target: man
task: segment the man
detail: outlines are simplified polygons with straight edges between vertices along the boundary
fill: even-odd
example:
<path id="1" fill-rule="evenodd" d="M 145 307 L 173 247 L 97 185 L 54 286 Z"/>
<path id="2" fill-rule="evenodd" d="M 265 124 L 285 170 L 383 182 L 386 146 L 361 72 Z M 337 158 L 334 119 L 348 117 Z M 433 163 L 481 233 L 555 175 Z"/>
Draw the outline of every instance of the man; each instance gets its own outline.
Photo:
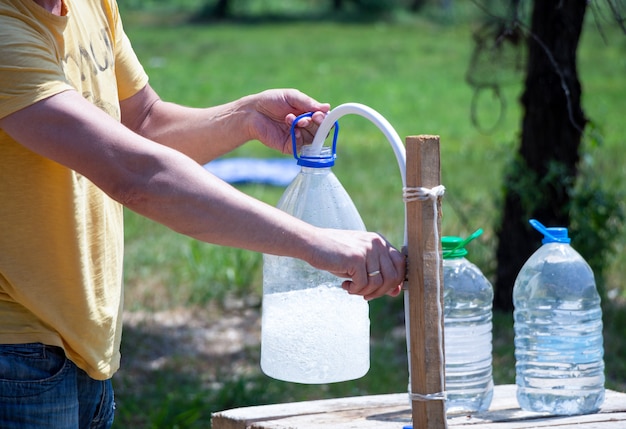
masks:
<path id="1" fill-rule="evenodd" d="M 0 428 L 106 428 L 112 425 L 114 404 L 110 378 L 119 366 L 122 300 L 121 272 L 123 247 L 122 205 L 180 232 L 210 243 L 299 258 L 317 267 L 346 278 L 344 289 L 369 299 L 399 293 L 405 270 L 403 256 L 382 237 L 374 233 L 322 230 L 293 218 L 238 191 L 207 172 L 201 165 L 253 139 L 286 153 L 290 150 L 289 127 L 296 115 L 313 110 L 313 117 L 298 122 L 297 143 L 309 142 L 329 107 L 295 90 L 271 90 L 207 109 L 195 109 L 161 101 L 152 88 L 124 33 L 115 0 L 0 0 L 0 252 Z"/>

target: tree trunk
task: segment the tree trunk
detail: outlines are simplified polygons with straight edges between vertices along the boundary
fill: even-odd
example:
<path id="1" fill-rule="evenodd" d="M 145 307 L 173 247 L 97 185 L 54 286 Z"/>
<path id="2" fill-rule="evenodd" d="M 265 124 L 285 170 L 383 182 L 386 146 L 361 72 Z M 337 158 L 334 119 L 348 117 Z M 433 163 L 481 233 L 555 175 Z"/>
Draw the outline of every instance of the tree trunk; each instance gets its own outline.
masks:
<path id="1" fill-rule="evenodd" d="M 521 143 L 518 154 L 521 168 L 511 168 L 506 179 L 505 202 L 501 226 L 498 231 L 497 264 L 494 307 L 504 310 L 511 310 L 513 285 L 519 271 L 526 260 L 540 245 L 541 235 L 529 226 L 528 220 L 533 217 L 548 226 L 569 226 L 569 190 L 573 185 L 577 172 L 581 139 L 586 120 L 580 104 L 581 88 L 577 73 L 576 54 L 588 0 L 535 0 L 533 4 L 531 31 L 528 40 L 528 60 L 524 92 L 521 99 L 524 110 Z"/>
<path id="2" fill-rule="evenodd" d="M 417 12 L 421 10 L 425 4 L 426 2 L 426 0 L 413 0 L 410 5 L 410 11 L 413 12 Z"/>
<path id="3" fill-rule="evenodd" d="M 222 19 L 227 18 L 230 14 L 230 4 L 229 0 L 218 0 L 213 9 L 213 17 L 217 19 Z"/>

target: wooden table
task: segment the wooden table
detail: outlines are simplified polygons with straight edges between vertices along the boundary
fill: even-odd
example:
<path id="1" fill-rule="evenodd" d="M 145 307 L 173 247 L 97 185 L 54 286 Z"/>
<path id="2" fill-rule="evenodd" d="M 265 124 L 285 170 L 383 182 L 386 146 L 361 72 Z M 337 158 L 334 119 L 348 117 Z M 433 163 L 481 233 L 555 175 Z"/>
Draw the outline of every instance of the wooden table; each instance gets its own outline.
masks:
<path id="1" fill-rule="evenodd" d="M 238 408 L 215 413 L 212 418 L 212 428 L 217 429 L 318 429 L 322 428 L 343 429 L 401 429 L 407 425 L 411 425 L 411 411 L 407 393 L 367 396 Z M 604 404 L 598 413 L 578 416 L 554 417 L 522 411 L 517 403 L 515 385 L 501 385 L 495 387 L 494 396 L 490 409 L 486 412 L 473 415 L 462 415 L 450 416 L 447 420 L 448 428 L 471 426 L 482 429 L 519 429 L 555 427 L 559 429 L 626 429 L 626 394 L 607 390 Z"/>

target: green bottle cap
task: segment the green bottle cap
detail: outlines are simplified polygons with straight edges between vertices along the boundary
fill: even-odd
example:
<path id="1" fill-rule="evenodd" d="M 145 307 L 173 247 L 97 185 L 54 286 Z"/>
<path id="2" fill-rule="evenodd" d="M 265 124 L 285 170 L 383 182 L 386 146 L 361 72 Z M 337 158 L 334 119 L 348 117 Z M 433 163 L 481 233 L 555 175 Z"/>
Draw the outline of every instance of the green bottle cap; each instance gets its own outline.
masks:
<path id="1" fill-rule="evenodd" d="M 479 236 L 484 232 L 480 228 L 477 230 L 468 237 L 464 239 L 460 237 L 456 236 L 444 236 L 441 238 L 443 258 L 446 259 L 453 259 L 460 258 L 466 256 L 468 252 L 465 248 L 466 245 Z"/>
<path id="2" fill-rule="evenodd" d="M 442 244 L 443 258 L 446 259 L 455 259 L 460 258 L 465 256 L 469 253 L 465 248 L 463 242 L 464 241 L 461 237 L 455 236 L 443 236 L 441 240 Z"/>

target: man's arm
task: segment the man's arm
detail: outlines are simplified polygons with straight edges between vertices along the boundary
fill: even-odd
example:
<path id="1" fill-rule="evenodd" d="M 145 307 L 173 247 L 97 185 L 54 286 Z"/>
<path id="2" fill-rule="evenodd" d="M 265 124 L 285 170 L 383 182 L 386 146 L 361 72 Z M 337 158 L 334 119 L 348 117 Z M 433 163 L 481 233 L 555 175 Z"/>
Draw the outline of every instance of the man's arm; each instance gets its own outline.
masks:
<path id="1" fill-rule="evenodd" d="M 132 130 L 149 139 L 174 148 L 186 154 L 202 165 L 234 149 L 248 141 L 257 140 L 283 153 L 291 153 L 292 147 L 289 131 L 289 124 L 285 122 L 285 117 L 295 119 L 294 111 L 298 114 L 309 112 L 316 112 L 312 118 L 305 118 L 298 122 L 297 136 L 301 145 L 303 141 L 302 133 L 306 133 L 310 141 L 324 115 L 330 108 L 328 104 L 319 102 L 294 89 L 280 90 L 271 90 L 248 96 L 226 104 L 207 108 L 192 108 L 162 101 L 148 84 L 134 96 L 121 102 L 122 122 Z"/>
<path id="2" fill-rule="evenodd" d="M 244 194 L 213 176 L 194 160 L 182 153 L 167 146 L 155 143 L 127 128 L 87 101 L 74 91 L 66 91 L 27 107 L 0 120 L 0 126 L 18 142 L 33 151 L 68 167 L 88 178 L 114 199 L 131 209 L 179 232 L 203 241 L 262 252 L 295 257 L 306 261 L 314 266 L 351 279 L 345 286 L 350 292 L 373 298 L 387 294 L 397 294 L 404 277 L 404 257 L 378 234 L 349 231 L 332 231 L 314 227 Z M 380 270 L 383 276 L 368 277 L 366 272 Z M 212 136 L 206 136 L 209 142 Z"/>

